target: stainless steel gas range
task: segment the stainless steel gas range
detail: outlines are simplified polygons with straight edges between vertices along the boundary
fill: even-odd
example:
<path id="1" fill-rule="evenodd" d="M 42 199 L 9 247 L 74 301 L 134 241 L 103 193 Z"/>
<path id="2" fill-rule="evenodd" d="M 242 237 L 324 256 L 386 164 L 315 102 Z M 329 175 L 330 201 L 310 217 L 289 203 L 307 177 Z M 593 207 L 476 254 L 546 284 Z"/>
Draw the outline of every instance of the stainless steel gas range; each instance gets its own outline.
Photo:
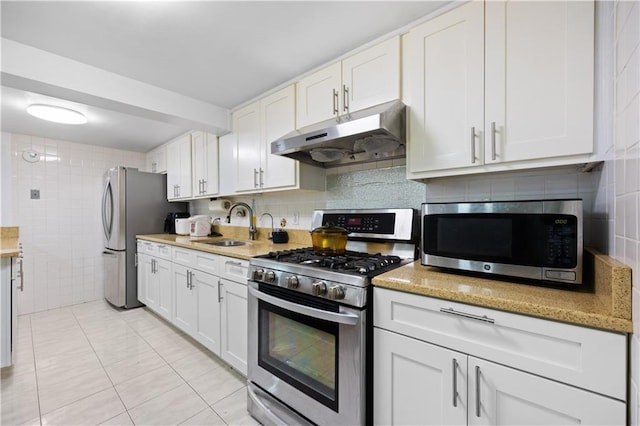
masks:
<path id="1" fill-rule="evenodd" d="M 370 364 L 367 353 L 370 348 L 370 316 L 368 312 L 371 279 L 375 276 L 417 259 L 419 234 L 418 211 L 411 209 L 369 209 L 365 210 L 318 210 L 313 213 L 312 228 L 330 223 L 350 230 L 346 253 L 335 256 L 318 256 L 310 248 L 274 252 L 250 259 L 249 275 L 248 411 L 263 424 L 308 424 L 355 425 L 369 423 L 371 396 L 367 386 Z"/>

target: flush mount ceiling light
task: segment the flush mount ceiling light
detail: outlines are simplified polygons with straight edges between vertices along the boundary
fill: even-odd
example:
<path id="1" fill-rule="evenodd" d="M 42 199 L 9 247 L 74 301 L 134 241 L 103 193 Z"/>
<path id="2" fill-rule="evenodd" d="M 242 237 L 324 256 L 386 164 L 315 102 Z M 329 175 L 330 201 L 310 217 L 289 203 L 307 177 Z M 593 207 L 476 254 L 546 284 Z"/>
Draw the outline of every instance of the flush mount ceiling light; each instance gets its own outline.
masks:
<path id="1" fill-rule="evenodd" d="M 33 104 L 26 108 L 28 113 L 33 116 L 41 119 L 58 123 L 69 124 L 85 124 L 88 120 L 82 113 L 66 108 L 57 106 L 42 104 Z"/>

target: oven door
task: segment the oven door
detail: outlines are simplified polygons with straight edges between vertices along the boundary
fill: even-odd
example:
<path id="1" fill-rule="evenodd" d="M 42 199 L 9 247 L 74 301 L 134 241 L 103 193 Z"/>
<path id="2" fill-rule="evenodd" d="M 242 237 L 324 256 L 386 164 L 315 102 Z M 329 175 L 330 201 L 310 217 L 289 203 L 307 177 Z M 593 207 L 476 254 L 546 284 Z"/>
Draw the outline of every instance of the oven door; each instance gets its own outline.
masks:
<path id="1" fill-rule="evenodd" d="M 364 393 L 365 367 L 365 311 L 342 306 L 337 303 L 300 294 L 281 288 L 249 281 L 249 325 L 248 380 L 295 411 L 316 424 L 360 424 L 364 421 L 365 399 Z M 274 423 L 286 423 L 285 419 L 274 420 L 272 411 L 271 418 Z M 259 398 L 255 392 L 250 398 Z"/>

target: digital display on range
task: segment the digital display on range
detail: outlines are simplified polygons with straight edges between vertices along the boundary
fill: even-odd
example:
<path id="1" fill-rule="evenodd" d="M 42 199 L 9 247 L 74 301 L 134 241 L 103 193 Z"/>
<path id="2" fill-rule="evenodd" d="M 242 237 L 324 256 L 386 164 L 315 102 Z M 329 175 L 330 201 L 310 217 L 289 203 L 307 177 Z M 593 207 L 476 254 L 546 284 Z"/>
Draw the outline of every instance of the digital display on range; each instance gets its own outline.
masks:
<path id="1" fill-rule="evenodd" d="M 355 214 L 338 214 L 328 213 L 323 216 L 323 224 L 329 223 L 346 229 L 351 232 L 357 233 L 376 234 L 386 234 L 393 235 L 395 228 L 395 215 L 392 213 Z"/>

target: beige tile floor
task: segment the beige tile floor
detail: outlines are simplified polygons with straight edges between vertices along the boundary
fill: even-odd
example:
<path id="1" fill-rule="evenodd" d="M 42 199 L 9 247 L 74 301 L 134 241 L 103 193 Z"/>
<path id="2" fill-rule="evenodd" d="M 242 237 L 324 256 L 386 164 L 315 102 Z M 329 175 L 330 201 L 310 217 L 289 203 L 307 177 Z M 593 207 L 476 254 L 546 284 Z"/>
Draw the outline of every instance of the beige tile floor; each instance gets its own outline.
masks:
<path id="1" fill-rule="evenodd" d="M 0 425 L 179 425 L 254 425 L 258 423 L 247 414 L 245 378 L 198 344 L 144 308 L 117 311 L 105 302 L 98 301 L 19 317 L 15 364 L 1 370 Z"/>

